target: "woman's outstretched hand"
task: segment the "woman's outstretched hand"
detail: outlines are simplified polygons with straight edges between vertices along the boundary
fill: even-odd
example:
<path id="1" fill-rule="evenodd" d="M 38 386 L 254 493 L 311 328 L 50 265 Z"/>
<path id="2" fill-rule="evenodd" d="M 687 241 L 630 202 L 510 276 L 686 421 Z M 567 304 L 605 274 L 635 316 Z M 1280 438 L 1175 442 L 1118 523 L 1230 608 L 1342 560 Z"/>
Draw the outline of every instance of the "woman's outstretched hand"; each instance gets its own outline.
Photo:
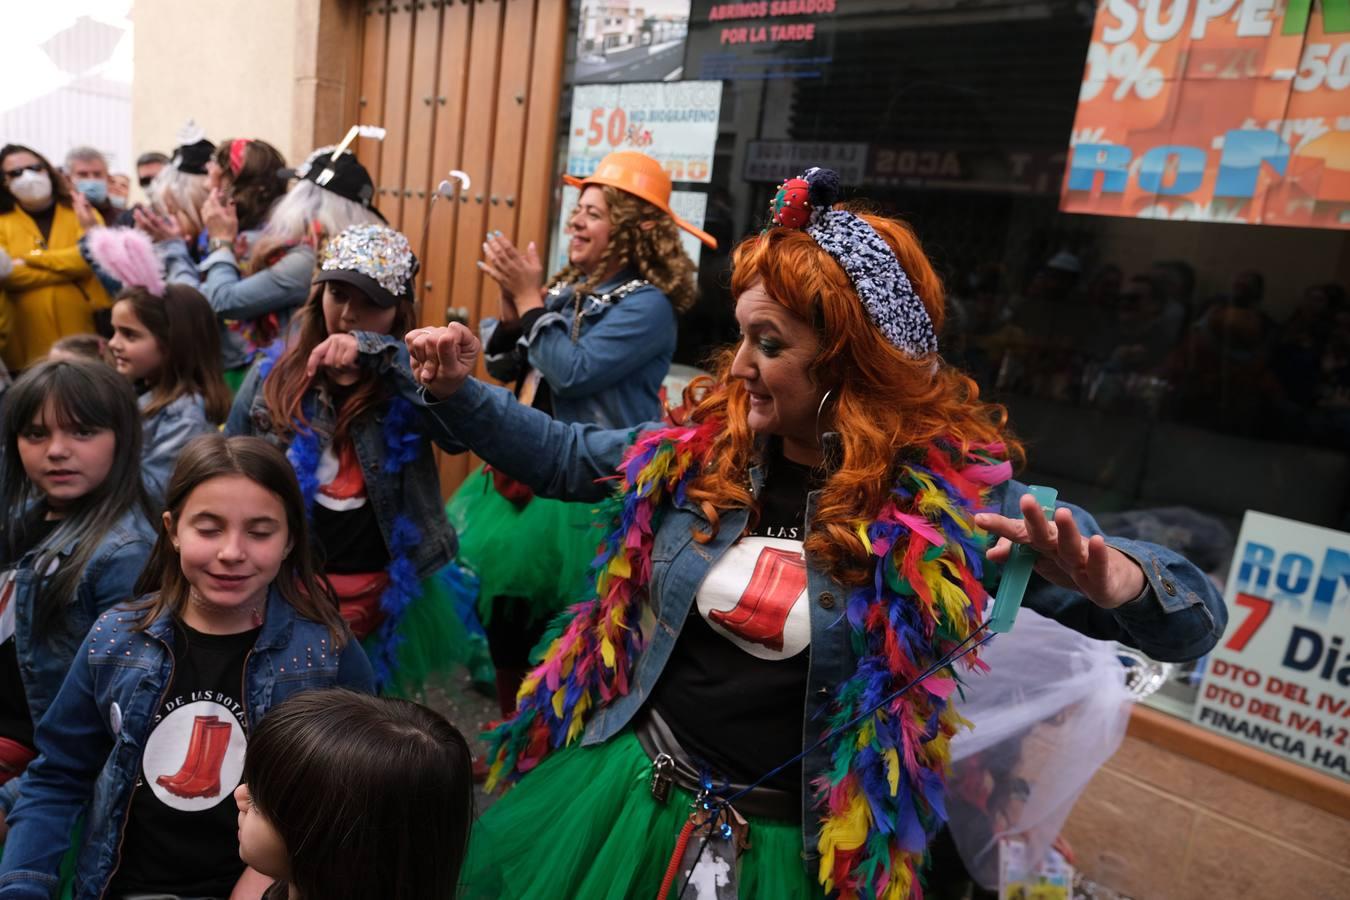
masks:
<path id="1" fill-rule="evenodd" d="M 1032 496 L 1028 494 L 1020 499 L 1019 505 L 1024 518 L 1020 520 L 983 512 L 975 517 L 975 525 L 1000 538 L 986 555 L 991 562 L 1002 564 L 1008 560 L 1013 543 L 1028 544 L 1039 553 L 1034 568 L 1037 573 L 1056 585 L 1081 592 L 1097 606 L 1107 609 L 1118 607 L 1140 595 L 1146 582 L 1143 570 L 1133 559 L 1106 544 L 1105 540 L 1100 534 L 1085 540 L 1068 509 L 1058 508 L 1052 520 L 1047 518 Z"/>
<path id="2" fill-rule="evenodd" d="M 472 374 L 481 351 L 481 343 L 472 330 L 459 322 L 445 327 L 415 329 L 404 337 L 409 351 L 412 372 L 416 381 L 423 386 L 428 394 L 439 401 L 454 394 Z"/>

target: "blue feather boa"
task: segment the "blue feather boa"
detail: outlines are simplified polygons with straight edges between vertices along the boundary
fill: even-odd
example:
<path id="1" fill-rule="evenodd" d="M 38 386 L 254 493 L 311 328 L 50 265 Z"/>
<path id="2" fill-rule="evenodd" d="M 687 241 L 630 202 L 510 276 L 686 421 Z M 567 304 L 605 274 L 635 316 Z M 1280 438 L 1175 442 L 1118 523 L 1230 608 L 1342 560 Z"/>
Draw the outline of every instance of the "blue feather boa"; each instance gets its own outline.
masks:
<path id="1" fill-rule="evenodd" d="M 379 600 L 384 619 L 376 633 L 370 659 L 378 686 L 390 685 L 397 667 L 397 651 L 404 638 L 399 629 L 407 611 L 421 594 L 421 583 L 410 557 L 411 551 L 421 543 L 421 532 L 413 521 L 404 515 L 397 515 L 387 540 L 390 562 L 386 570 L 389 582 Z M 379 477 L 395 478 L 421 455 L 427 439 L 418 426 L 419 418 L 412 404 L 396 395 L 385 406 L 382 428 L 384 459 Z M 292 423 L 295 433 L 286 454 L 297 476 L 307 517 L 311 517 L 319 485 L 317 471 L 322 453 L 321 437 L 311 428 Z M 284 341 L 278 341 L 263 350 L 258 364 L 259 380 L 265 380 L 284 350 Z"/>

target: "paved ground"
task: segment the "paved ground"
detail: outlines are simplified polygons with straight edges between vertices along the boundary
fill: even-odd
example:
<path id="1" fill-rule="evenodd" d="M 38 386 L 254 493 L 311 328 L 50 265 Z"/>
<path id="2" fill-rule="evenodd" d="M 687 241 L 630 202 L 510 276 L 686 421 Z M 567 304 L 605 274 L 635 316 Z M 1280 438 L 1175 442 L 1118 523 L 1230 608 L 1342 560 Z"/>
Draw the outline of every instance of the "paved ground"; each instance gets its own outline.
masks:
<path id="1" fill-rule="evenodd" d="M 444 690 L 431 689 L 426 698 L 426 704 L 440 712 L 463 733 L 476 757 L 485 755 L 486 747 L 480 736 L 483 726 L 501 716 L 494 697 L 489 698 L 473 688 L 466 673 L 458 675 Z M 486 795 L 480 784 L 475 791 L 476 809 L 480 813 L 491 805 L 496 796 Z"/>

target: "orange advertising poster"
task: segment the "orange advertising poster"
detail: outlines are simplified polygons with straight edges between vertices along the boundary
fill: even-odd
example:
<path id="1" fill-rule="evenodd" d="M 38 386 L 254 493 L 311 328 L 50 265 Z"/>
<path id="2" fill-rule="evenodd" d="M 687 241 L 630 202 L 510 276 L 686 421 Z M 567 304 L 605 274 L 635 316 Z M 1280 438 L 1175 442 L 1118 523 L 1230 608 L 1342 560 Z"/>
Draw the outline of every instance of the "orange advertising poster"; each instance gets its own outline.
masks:
<path id="1" fill-rule="evenodd" d="M 1065 212 L 1148 218 L 1350 229 L 1350 0 L 1099 0 L 1080 91 L 1060 205 Z"/>

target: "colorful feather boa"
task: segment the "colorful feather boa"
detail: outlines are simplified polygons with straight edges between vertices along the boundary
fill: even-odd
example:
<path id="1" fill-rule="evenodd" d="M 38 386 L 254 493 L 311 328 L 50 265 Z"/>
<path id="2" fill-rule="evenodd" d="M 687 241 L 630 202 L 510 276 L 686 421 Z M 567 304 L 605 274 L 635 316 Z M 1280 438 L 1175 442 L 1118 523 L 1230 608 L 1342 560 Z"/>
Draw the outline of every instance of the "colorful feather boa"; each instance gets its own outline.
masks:
<path id="1" fill-rule="evenodd" d="M 986 508 L 987 491 L 1012 475 L 1001 445 L 973 447 L 963 459 L 937 445 L 909 458 L 901 467 L 889 501 L 872 523 L 858 523 L 858 533 L 876 561 L 872 583 L 851 590 L 845 613 L 858 663 L 853 675 L 835 688 L 826 733 L 840 728 L 920 674 L 980 626 L 988 593 L 983 583 L 986 536 L 973 526 L 973 514 Z M 596 598 L 571 607 L 568 622 L 520 688 L 517 714 L 491 733 L 489 790 L 534 768 L 550 752 L 578 739 L 593 708 L 627 692 L 632 668 L 643 646 L 639 624 L 651 571 L 651 550 L 664 508 L 681 501 L 723 426 L 712 420 L 698 426 L 663 429 L 639 435 L 621 466 L 622 481 L 606 509 L 614 523 L 592 567 L 596 574 Z M 949 666 L 828 741 L 832 765 L 813 782 L 821 817 L 819 878 L 824 889 L 844 898 L 906 898 L 922 896 L 918 874 L 928 843 L 945 821 L 944 792 L 951 736 L 965 723 L 950 701 L 958 680 Z"/>

